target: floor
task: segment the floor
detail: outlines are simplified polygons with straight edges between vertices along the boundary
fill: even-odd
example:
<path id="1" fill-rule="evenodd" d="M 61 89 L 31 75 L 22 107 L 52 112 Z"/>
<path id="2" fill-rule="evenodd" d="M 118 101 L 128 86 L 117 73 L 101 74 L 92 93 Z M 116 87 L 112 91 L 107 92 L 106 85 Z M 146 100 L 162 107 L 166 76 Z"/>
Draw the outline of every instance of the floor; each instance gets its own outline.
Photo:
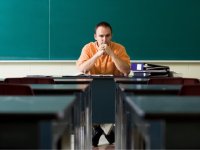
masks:
<path id="1" fill-rule="evenodd" d="M 107 141 L 104 135 L 103 134 L 100 138 L 99 144 L 98 147 L 93 147 L 93 150 L 114 150 L 115 148 L 114 144 L 112 144 L 110 145 Z"/>
<path id="2" fill-rule="evenodd" d="M 94 147 L 93 150 L 114 150 L 115 148 L 116 147 L 112 144 L 113 145 L 106 144 L 105 145 L 101 145 L 97 147 Z"/>
<path id="3" fill-rule="evenodd" d="M 105 137 L 103 133 L 101 137 L 100 136 L 98 147 L 93 147 L 92 150 L 114 150 L 115 148 L 115 144 L 109 144 L 109 143 Z M 111 128 L 112 124 L 102 124 L 101 127 L 104 131 L 104 133 L 108 133 Z M 74 148 L 74 135 L 72 135 L 71 138 L 71 147 L 72 145 L 71 149 L 73 150 Z M 66 143 L 63 143 L 63 150 L 64 150 L 68 149 L 65 147 L 67 147 Z"/>
<path id="4" fill-rule="evenodd" d="M 93 147 L 92 150 L 114 150 L 115 149 L 115 145 L 113 144 L 109 144 L 104 135 L 103 134 L 100 138 L 98 147 Z M 71 150 L 74 150 L 74 135 L 72 135 L 71 140 Z M 63 147 L 62 150 L 68 150 L 66 143 L 63 143 Z"/>

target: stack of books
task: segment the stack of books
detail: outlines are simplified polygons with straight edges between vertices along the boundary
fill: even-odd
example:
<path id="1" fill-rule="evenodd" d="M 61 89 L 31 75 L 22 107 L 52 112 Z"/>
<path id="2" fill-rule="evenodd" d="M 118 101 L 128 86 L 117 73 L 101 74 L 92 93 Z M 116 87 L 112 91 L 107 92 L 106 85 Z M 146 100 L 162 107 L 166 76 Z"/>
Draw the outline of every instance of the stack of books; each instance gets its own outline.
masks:
<path id="1" fill-rule="evenodd" d="M 131 73 L 133 77 L 171 77 L 171 75 L 170 68 L 168 66 L 164 66 L 152 64 L 144 63 L 132 63 L 131 66 Z"/>

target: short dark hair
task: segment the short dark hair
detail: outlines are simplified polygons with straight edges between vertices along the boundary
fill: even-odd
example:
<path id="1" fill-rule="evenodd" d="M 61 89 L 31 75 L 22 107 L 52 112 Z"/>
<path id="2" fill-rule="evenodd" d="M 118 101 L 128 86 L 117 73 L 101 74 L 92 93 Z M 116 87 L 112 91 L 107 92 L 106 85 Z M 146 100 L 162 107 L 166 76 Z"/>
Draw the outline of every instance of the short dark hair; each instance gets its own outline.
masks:
<path id="1" fill-rule="evenodd" d="M 110 24 L 107 22 L 103 21 L 99 23 L 95 26 L 94 34 L 95 33 L 96 33 L 97 28 L 101 26 L 110 28 L 112 34 L 112 28 Z"/>

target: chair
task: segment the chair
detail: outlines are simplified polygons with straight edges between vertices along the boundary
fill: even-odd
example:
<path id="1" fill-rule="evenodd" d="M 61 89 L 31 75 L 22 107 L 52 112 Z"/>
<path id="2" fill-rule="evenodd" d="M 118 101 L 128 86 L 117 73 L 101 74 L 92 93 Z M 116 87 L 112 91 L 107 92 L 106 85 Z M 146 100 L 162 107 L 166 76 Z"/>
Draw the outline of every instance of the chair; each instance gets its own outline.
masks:
<path id="1" fill-rule="evenodd" d="M 180 90 L 179 94 L 177 95 L 191 96 L 199 96 L 200 94 L 200 84 L 198 85 L 183 85 L 181 89 Z"/>
<path id="2" fill-rule="evenodd" d="M 23 77 L 21 78 L 6 78 L 4 81 L 4 83 L 21 84 L 53 84 L 55 83 L 53 78 L 47 77 Z"/>
<path id="3" fill-rule="evenodd" d="M 183 81 L 181 77 L 162 77 L 160 78 L 150 78 L 148 82 L 148 84 L 182 84 Z"/>
<path id="4" fill-rule="evenodd" d="M 22 95 L 28 95 L 26 96 L 30 95 L 34 95 L 34 94 L 31 88 L 27 85 L 11 84 L 0 84 L 0 95 L 10 95 L 14 96 L 13 95 L 17 96 Z"/>
<path id="5" fill-rule="evenodd" d="M 191 85 L 200 84 L 200 83 L 199 79 L 195 78 L 190 78 L 174 77 L 167 77 L 165 78 L 150 78 L 148 82 L 148 84 L 176 84 L 187 85 Z"/>
<path id="6" fill-rule="evenodd" d="M 200 84 L 200 83 L 199 79 L 195 78 L 183 78 L 183 85 L 191 85 Z"/>

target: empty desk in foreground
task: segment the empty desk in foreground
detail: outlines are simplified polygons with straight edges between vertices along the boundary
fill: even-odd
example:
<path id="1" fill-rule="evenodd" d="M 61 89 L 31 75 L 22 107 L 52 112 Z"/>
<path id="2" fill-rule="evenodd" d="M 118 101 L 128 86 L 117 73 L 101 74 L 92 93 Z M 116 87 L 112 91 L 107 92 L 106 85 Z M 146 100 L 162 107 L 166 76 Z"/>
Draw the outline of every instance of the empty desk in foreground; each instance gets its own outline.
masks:
<path id="1" fill-rule="evenodd" d="M 123 109 L 122 104 L 123 106 L 123 98 L 124 94 L 129 95 L 150 95 L 148 96 L 157 95 L 177 95 L 180 90 L 182 86 L 180 85 L 154 85 L 136 84 L 118 84 L 117 89 L 116 103 L 115 110 L 116 130 L 116 147 L 120 149 L 122 147 L 123 147 L 124 142 L 120 140 L 119 135 L 122 135 L 123 137 L 122 133 L 123 127 L 124 129 L 123 124 L 120 123 L 123 122 L 123 118 L 124 119 L 122 115 Z M 126 140 L 124 136 L 123 140 L 126 141 Z"/>
<path id="2" fill-rule="evenodd" d="M 91 86 L 89 86 L 85 93 L 83 97 L 85 97 L 85 120 L 86 128 L 85 126 L 86 130 L 86 137 L 84 138 L 85 142 L 85 149 L 89 148 L 90 146 L 91 148 L 92 132 L 91 134 L 92 122 L 92 107 L 91 109 L 92 105 L 91 96 L 91 90 L 92 92 Z M 93 80 L 94 79 L 86 78 L 79 78 L 79 76 L 76 76 L 76 78 L 74 77 L 56 77 L 54 78 L 54 82 L 57 84 L 76 84 L 76 85 L 80 84 L 85 85 L 83 84 L 91 85 L 91 83 Z"/>
<path id="3" fill-rule="evenodd" d="M 90 89 L 89 84 L 30 84 L 31 87 L 36 95 L 48 95 L 46 96 L 53 95 L 76 95 L 76 99 L 74 108 L 75 118 L 75 132 L 74 130 L 75 138 L 75 149 L 80 149 L 82 148 L 87 149 L 91 149 L 92 146 L 91 141 L 91 137 L 92 133 L 91 132 L 92 126 L 92 122 L 91 117 L 92 119 L 91 108 L 92 110 L 91 101 L 91 93 Z"/>
<path id="4" fill-rule="evenodd" d="M 62 138 L 62 136 L 67 134 L 68 145 L 70 149 L 70 138 L 71 128 L 73 127 L 72 123 L 72 108 L 74 104 L 75 100 L 75 96 L 15 96 L 0 96 L 0 148 L 3 149 L 55 149 L 60 148 L 60 141 Z"/>
<path id="5" fill-rule="evenodd" d="M 123 108 L 124 106 L 123 116 L 124 118 L 122 124 L 125 125 L 123 134 L 126 136 L 127 142 L 122 149 L 170 149 L 200 149 L 200 141 L 199 143 L 200 135 L 200 97 L 188 96 L 125 96 L 124 101 Z"/>

